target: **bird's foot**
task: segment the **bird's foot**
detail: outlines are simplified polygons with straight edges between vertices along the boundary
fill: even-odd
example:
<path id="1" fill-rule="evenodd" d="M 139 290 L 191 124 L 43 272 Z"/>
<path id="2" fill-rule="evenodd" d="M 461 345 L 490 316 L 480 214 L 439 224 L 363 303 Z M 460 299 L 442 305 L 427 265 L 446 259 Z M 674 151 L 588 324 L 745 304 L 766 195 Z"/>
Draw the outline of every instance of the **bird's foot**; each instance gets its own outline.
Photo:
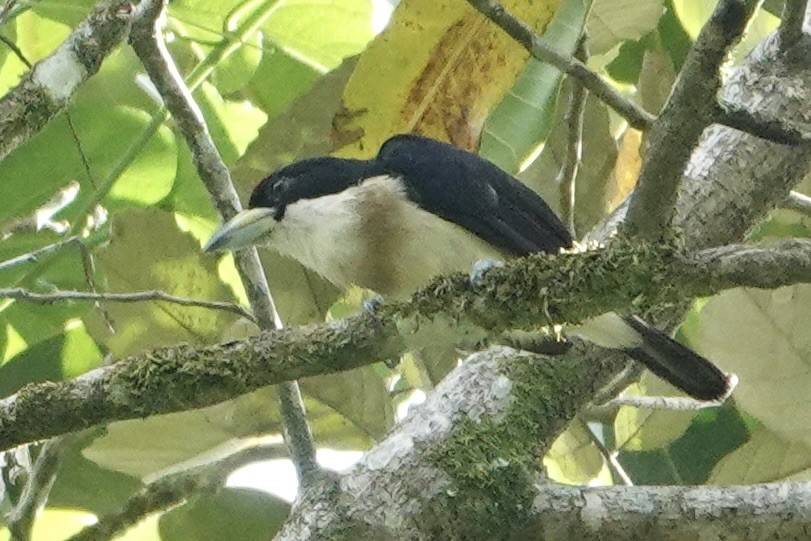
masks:
<path id="1" fill-rule="evenodd" d="M 504 267 L 504 263 L 502 261 L 495 259 L 481 259 L 474 263 L 469 274 L 470 281 L 473 286 L 479 285 L 489 271 L 494 268 Z"/>
<path id="2" fill-rule="evenodd" d="M 377 317 L 377 309 L 385 302 L 384 298 L 380 295 L 376 294 L 367 298 L 362 301 L 362 307 L 363 311 L 371 316 Z"/>

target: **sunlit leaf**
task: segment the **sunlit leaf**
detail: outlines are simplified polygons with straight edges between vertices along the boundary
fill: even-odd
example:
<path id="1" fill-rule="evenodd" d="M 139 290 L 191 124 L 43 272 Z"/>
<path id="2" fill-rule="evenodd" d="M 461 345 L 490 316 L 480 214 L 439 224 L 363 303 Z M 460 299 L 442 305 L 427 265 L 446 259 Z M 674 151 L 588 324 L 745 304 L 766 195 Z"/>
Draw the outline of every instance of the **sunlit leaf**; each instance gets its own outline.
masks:
<path id="1" fill-rule="evenodd" d="M 366 156 L 375 153 L 383 141 L 395 133 L 412 131 L 449 141 L 464 149 L 476 150 L 485 119 L 514 83 L 527 61 L 528 55 L 525 50 L 466 3 L 453 0 L 405 0 L 398 5 L 387 28 L 364 51 L 344 93 L 346 112 L 343 130 L 359 135 L 360 139 L 341 151 L 343 155 Z M 506 2 L 505 6 L 526 23 L 541 30 L 548 24 L 559 4 L 559 0 L 534 3 Z"/>
<path id="2" fill-rule="evenodd" d="M 698 324 L 690 328 L 689 341 L 699 352 L 711 359 L 723 369 L 737 374 L 740 380 L 734 396 L 740 407 L 758 419 L 773 432 L 788 441 L 811 445 L 811 418 L 807 415 L 811 402 L 811 337 L 807 323 L 811 317 L 811 286 L 799 285 L 770 291 L 737 289 L 724 292 L 711 299 L 698 315 Z"/>
<path id="3" fill-rule="evenodd" d="M 664 10 L 663 0 L 594 0 L 587 26 L 589 37 L 588 42 L 590 53 L 595 55 L 605 53 L 624 40 L 637 40 L 655 28 Z"/>
<path id="4" fill-rule="evenodd" d="M 196 541 L 202 539 L 209 541 L 232 541 L 236 531 L 241 541 L 264 540 L 271 539 L 287 518 L 290 510 L 290 504 L 270 494 L 254 490 L 238 488 L 227 488 L 210 495 L 205 495 L 169 511 L 162 516 L 159 521 L 161 538 L 174 541 Z"/>
<path id="5" fill-rule="evenodd" d="M 765 483 L 790 479 L 799 481 L 811 479 L 811 447 L 803 443 L 787 440 L 764 427 L 754 433 L 749 441 L 722 459 L 713 470 L 708 483 L 720 485 Z"/>
<path id="6" fill-rule="evenodd" d="M 558 482 L 578 485 L 587 484 L 600 474 L 604 467 L 603 457 L 597 447 L 595 446 L 582 423 L 572 423 L 555 441 L 543 461 L 548 476 L 553 480 Z"/>

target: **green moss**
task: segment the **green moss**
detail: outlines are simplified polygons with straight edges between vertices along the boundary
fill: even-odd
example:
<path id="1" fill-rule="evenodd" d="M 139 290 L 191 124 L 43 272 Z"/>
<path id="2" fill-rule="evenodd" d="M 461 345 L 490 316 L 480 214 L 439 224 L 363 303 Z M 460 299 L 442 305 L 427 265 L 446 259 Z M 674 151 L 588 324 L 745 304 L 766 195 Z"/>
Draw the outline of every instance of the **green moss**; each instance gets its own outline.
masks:
<path id="1" fill-rule="evenodd" d="M 503 365 L 503 371 L 513 384 L 511 403 L 503 416 L 478 421 L 468 418 L 463 421 L 454 434 L 440 449 L 430 452 L 427 458 L 451 476 L 455 485 L 450 495 L 460 518 L 455 525 L 448 525 L 463 539 L 492 539 L 510 537 L 512 533 L 519 531 L 528 519 L 536 492 L 534 487 L 535 477 L 541 466 L 541 458 L 557 435 L 569 422 L 586 396 L 590 396 L 595 383 L 583 377 L 584 365 L 575 355 L 557 359 L 540 358 Z M 566 396 L 560 396 L 561 390 L 566 390 Z M 466 530 L 459 535 L 459 528 Z"/>
<path id="2" fill-rule="evenodd" d="M 492 269 L 474 286 L 464 273 L 439 278 L 414 295 L 411 304 L 388 307 L 388 315 L 410 317 L 441 312 L 457 319 L 470 319 L 479 326 L 495 331 L 518 328 L 528 329 L 553 323 L 578 322 L 611 309 L 626 310 L 653 305 L 678 296 L 669 285 L 668 275 L 678 252 L 674 244 L 648 243 L 617 238 L 606 247 L 581 253 L 536 254 L 511 262 L 504 267 Z"/>

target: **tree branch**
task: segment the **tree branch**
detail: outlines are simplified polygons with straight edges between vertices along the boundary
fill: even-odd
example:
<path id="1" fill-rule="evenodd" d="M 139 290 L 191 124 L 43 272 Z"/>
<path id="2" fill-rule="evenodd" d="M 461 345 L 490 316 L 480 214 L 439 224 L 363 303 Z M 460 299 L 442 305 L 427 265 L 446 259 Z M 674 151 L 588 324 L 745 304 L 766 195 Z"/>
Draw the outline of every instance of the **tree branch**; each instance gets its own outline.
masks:
<path id="1" fill-rule="evenodd" d="M 183 306 L 197 307 L 232 312 L 255 322 L 254 315 L 241 306 L 230 302 L 210 301 L 175 296 L 159 290 L 152 290 L 127 293 L 98 293 L 83 291 L 60 290 L 47 293 L 41 293 L 19 288 L 0 288 L 0 298 L 10 298 L 38 304 L 50 304 L 68 301 L 101 301 L 127 303 L 151 301 L 158 301 L 171 303 Z"/>
<path id="2" fill-rule="evenodd" d="M 655 538 L 718 539 L 733 533 L 750 532 L 752 538 L 801 539 L 811 524 L 810 484 L 760 485 L 749 487 L 622 487 L 599 489 L 569 487 L 538 483 L 538 460 L 579 409 L 623 362 L 619 355 L 609 356 L 594 364 L 580 345 L 569 354 L 553 359 L 496 348 L 470 356 L 431 392 L 424 403 L 414 408 L 386 439 L 374 446 L 347 474 L 305 494 L 283 530 L 276 537 L 277 541 L 343 538 L 366 539 L 498 539 L 593 540 L 610 538 L 639 540 Z"/>
<path id="3" fill-rule="evenodd" d="M 586 90 L 578 79 L 570 78 L 571 88 L 568 106 L 563 118 L 567 136 L 563 162 L 555 180 L 559 188 L 561 196 L 561 217 L 573 238 L 577 238 L 574 217 L 575 207 L 576 177 L 582 154 L 582 144 L 583 118 L 587 94 Z M 580 39 L 575 55 L 577 59 L 585 62 L 588 55 L 586 44 L 586 38 L 585 33 Z"/>
<path id="4" fill-rule="evenodd" d="M 14 395 L 0 401 L 0 449 L 104 423 L 208 406 L 271 384 L 346 370 L 399 356 L 407 348 L 397 324 L 411 318 L 426 318 L 440 313 L 471 322 L 495 336 L 508 329 L 533 328 L 544 323 L 576 322 L 609 311 L 677 303 L 689 295 L 710 295 L 728 286 L 771 287 L 811 281 L 811 241 L 793 241 L 769 248 L 733 247 L 710 250 L 685 258 L 666 248 L 617 240 L 606 249 L 554 257 L 542 254 L 508 262 L 504 267 L 491 269 L 474 287 L 464 273 L 439 279 L 413 296 L 411 302 L 381 305 L 375 314 L 365 313 L 337 322 L 264 332 L 254 338 L 203 348 L 181 346 L 156 350 L 130 357 L 72 380 L 26 386 Z M 748 270 L 736 273 L 732 262 Z"/>
<path id="5" fill-rule="evenodd" d="M 811 144 L 811 136 L 783 123 L 779 120 L 766 118 L 758 111 L 751 111 L 741 108 L 734 104 L 722 101 L 718 106 L 715 116 L 715 122 L 722 125 L 739 130 L 775 143 L 788 145 Z"/>
<path id="6" fill-rule="evenodd" d="M 35 461 L 18 503 L 7 515 L 6 520 L 12 541 L 28 541 L 31 537 L 31 529 L 36 514 L 45 503 L 49 494 L 65 451 L 76 439 L 74 435 L 67 435 L 49 440 L 43 444 Z"/>
<path id="7" fill-rule="evenodd" d="M 150 514 L 166 510 L 183 503 L 190 498 L 203 494 L 216 492 L 221 489 L 230 474 L 239 467 L 260 460 L 267 459 L 269 455 L 275 457 L 275 446 L 271 447 L 259 445 L 241 450 L 223 459 L 161 478 L 144 487 L 128 500 L 121 509 L 107 515 L 101 516 L 97 522 L 69 538 L 69 541 L 106 541 L 136 524 Z"/>
<path id="8" fill-rule="evenodd" d="M 578 539 L 586 541 L 601 539 L 620 539 L 630 541 L 645 541 L 651 539 L 804 539 L 811 528 L 811 484 L 799 482 L 783 482 L 748 486 L 652 487 L 648 486 L 591 488 L 546 484 L 538 485 L 533 507 L 533 519 L 524 531 L 536 538 L 539 532 L 547 532 L 546 539 Z"/>
<path id="9" fill-rule="evenodd" d="M 51 55 L 39 62 L 24 76 L 19 84 L 0 99 L 0 160 L 29 139 L 65 108 L 71 96 L 81 84 L 97 72 L 103 60 L 127 35 L 135 8 L 131 0 L 107 0 L 99 4 L 91 13 Z"/>
<path id="10" fill-rule="evenodd" d="M 630 200 L 625 227 L 627 234 L 638 235 L 653 239 L 661 238 L 669 228 L 673 217 L 678 188 L 691 155 L 705 129 L 716 119 L 717 95 L 721 87 L 720 68 L 732 46 L 737 43 L 759 2 L 755 0 L 720 0 L 687 56 L 683 67 L 671 94 L 662 111 L 647 133 L 647 146 L 636 188 Z"/>
<path id="11" fill-rule="evenodd" d="M 807 216 L 811 216 L 811 197 L 796 191 L 791 191 L 783 206 L 788 209 L 801 213 Z"/>
<path id="12" fill-rule="evenodd" d="M 190 149 L 195 166 L 223 219 L 228 220 L 242 209 L 229 173 L 209 133 L 203 117 L 166 48 L 162 33 L 165 0 L 155 0 L 135 23 L 131 37 L 131 44 L 174 118 Z M 300 482 L 305 486 L 312 478 L 320 475 L 320 468 L 316 460 L 314 441 L 309 427 L 299 387 L 295 381 L 283 381 L 277 391 L 285 441 L 290 451 Z M 281 328 L 282 324 L 271 296 L 262 265 L 255 249 L 241 251 L 235 255 L 235 262 L 253 311 L 262 329 Z"/>
<path id="13" fill-rule="evenodd" d="M 25 254 L 0 262 L 0 271 L 6 270 L 20 264 L 38 262 L 41 257 L 51 254 L 70 244 L 77 243 L 81 243 L 81 239 L 75 235 L 71 237 L 43 247 Z"/>
<path id="14" fill-rule="evenodd" d="M 781 23 L 778 32 L 780 39 L 782 49 L 786 50 L 792 47 L 802 39 L 803 35 L 803 26 L 807 9 L 807 0 L 785 0 L 783 11 L 781 15 Z"/>
<path id="15" fill-rule="evenodd" d="M 620 94 L 595 72 L 575 58 L 560 51 L 546 42 L 529 27 L 514 17 L 500 4 L 487 0 L 468 0 L 469 4 L 501 28 L 538 60 L 548 63 L 581 82 L 582 85 L 628 121 L 632 127 L 643 130 L 650 126 L 655 117 Z"/>

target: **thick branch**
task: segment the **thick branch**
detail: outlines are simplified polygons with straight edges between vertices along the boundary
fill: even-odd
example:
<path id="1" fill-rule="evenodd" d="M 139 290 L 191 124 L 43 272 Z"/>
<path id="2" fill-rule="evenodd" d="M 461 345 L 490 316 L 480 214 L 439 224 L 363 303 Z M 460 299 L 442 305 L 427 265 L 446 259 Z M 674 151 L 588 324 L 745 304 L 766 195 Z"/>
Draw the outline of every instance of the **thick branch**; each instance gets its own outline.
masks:
<path id="1" fill-rule="evenodd" d="M 554 359 L 498 348 L 474 354 L 447 376 L 419 407 L 414 408 L 385 440 L 371 449 L 351 471 L 341 478 L 337 486 L 329 483 L 323 490 L 306 492 L 277 540 L 332 539 L 339 532 L 351 532 L 341 539 L 527 539 L 517 534 L 531 513 L 538 458 L 574 416 L 578 408 L 624 361 L 616 354 L 593 366 L 584 360 L 584 350 L 578 347 L 568 355 Z"/>
<path id="2" fill-rule="evenodd" d="M 765 118 L 760 111 L 750 111 L 739 107 L 734 104 L 724 102 L 720 103 L 716 112 L 715 122 L 722 125 L 739 130 L 775 143 L 787 145 L 811 144 L 811 135 L 801 132 L 794 127 L 786 125 L 777 119 Z"/>
<path id="3" fill-rule="evenodd" d="M 793 47 L 803 37 L 803 28 L 807 7 L 807 0 L 785 0 L 783 11 L 781 15 L 781 23 L 779 29 L 779 33 L 781 44 L 781 48 L 786 49 Z"/>
<path id="4" fill-rule="evenodd" d="M 223 219 L 230 219 L 242 208 L 227 169 L 208 131 L 202 114 L 167 50 L 162 34 L 163 16 L 165 1 L 154 0 L 133 27 L 131 45 L 141 60 L 169 110 L 175 119 L 190 149 L 195 166 Z M 310 477 L 319 474 L 320 469 L 316 460 L 315 447 L 298 385 L 295 381 L 283 381 L 278 390 L 280 412 L 283 420 L 283 433 L 301 481 L 306 484 Z M 240 251 L 235 257 L 235 262 L 253 311 L 262 329 L 281 328 L 282 324 L 273 301 L 260 260 L 255 249 Z"/>
<path id="5" fill-rule="evenodd" d="M 802 239 L 786 241 L 766 246 L 733 245 L 701 251 L 692 256 L 689 264 L 690 272 L 703 279 L 708 287 L 721 290 L 734 287 L 775 288 L 790 282 L 801 283 L 811 283 L 811 240 Z"/>
<path id="6" fill-rule="evenodd" d="M 811 484 L 782 482 L 762 485 L 717 487 L 617 487 L 592 489 L 549 484 L 539 485 L 533 507 L 534 520 L 526 528 L 526 538 L 543 538 L 551 541 L 569 539 L 588 541 L 603 539 L 619 539 L 631 541 L 646 541 L 652 539 L 776 539 L 795 540 L 807 538 L 811 527 Z"/>
<path id="7" fill-rule="evenodd" d="M 671 94 L 661 113 L 648 132 L 647 146 L 637 186 L 628 209 L 626 227 L 629 234 L 640 234 L 648 238 L 661 238 L 667 230 L 673 217 L 678 187 L 691 155 L 704 131 L 716 118 L 718 92 L 721 87 L 720 68 L 730 49 L 739 40 L 759 1 L 755 0 L 721 0 L 690 51 Z"/>
<path id="8" fill-rule="evenodd" d="M 51 55 L 39 62 L 25 75 L 20 83 L 0 100 L 0 160 L 39 131 L 67 105 L 69 99 L 81 84 L 97 72 L 104 58 L 123 41 L 129 30 L 134 8 L 132 0 L 108 0 L 99 4 L 91 13 Z"/>
<path id="9" fill-rule="evenodd" d="M 555 256 L 539 255 L 517 260 L 487 273 L 474 287 L 465 274 L 440 279 L 416 294 L 411 302 L 380 306 L 375 316 L 367 313 L 335 323 L 269 331 L 247 340 L 202 348 L 179 346 L 133 356 L 72 380 L 28 386 L 0 402 L 0 449 L 112 421 L 204 407 L 271 384 L 350 369 L 401 355 L 405 347 L 396 327 L 400 320 L 442 313 L 475 323 L 495 336 L 509 329 L 535 327 L 542 323 L 575 322 L 613 310 L 627 310 L 631 304 L 655 305 L 676 303 L 688 295 L 709 295 L 727 287 L 765 285 L 769 287 L 810 281 L 808 262 L 811 258 L 811 241 L 788 242 L 786 254 L 779 253 L 782 247 L 764 248 L 735 247 L 704 252 L 692 258 L 683 258 L 668 249 L 617 241 L 605 250 Z M 752 275 L 732 272 L 730 260 L 741 266 L 751 265 Z M 754 280 L 761 275 L 767 282 L 760 285 Z M 710 264 L 717 260 L 719 271 Z"/>
<path id="10" fill-rule="evenodd" d="M 385 439 L 368 452 L 359 463 L 339 480 L 307 493 L 276 540 L 355 539 L 543 539 L 548 541 L 578 539 L 719 539 L 728 537 L 801 539 L 811 526 L 810 484 L 762 485 L 751 487 L 624 487 L 593 489 L 537 484 L 538 459 L 578 410 L 623 362 L 619 356 L 605 357 L 595 365 L 585 358 L 585 350 L 577 345 L 570 354 L 552 359 L 498 348 L 473 355 L 457 368 Z"/>
<path id="11" fill-rule="evenodd" d="M 501 28 L 538 60 L 548 63 L 579 81 L 582 85 L 628 121 L 632 127 L 643 130 L 650 126 L 655 117 L 631 101 L 626 99 L 596 73 L 579 60 L 560 51 L 545 41 L 530 28 L 507 12 L 501 4 L 487 0 L 467 0 L 473 7 Z"/>

